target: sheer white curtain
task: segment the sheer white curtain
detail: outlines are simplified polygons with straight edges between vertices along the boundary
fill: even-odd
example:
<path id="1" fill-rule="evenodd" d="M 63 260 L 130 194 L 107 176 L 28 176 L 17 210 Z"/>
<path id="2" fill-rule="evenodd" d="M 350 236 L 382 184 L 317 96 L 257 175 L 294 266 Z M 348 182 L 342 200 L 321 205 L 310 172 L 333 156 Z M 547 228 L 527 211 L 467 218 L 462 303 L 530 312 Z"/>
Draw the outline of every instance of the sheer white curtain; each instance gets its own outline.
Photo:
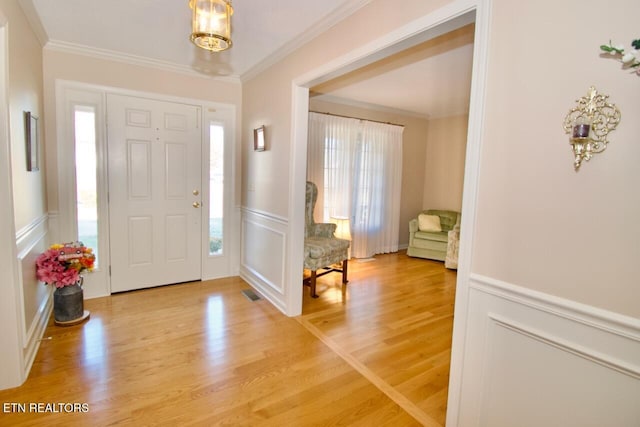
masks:
<path id="1" fill-rule="evenodd" d="M 351 224 L 353 235 L 359 237 L 352 240 L 352 254 L 357 258 L 369 257 L 375 254 L 394 252 L 398 251 L 400 202 L 402 171 L 402 127 L 372 122 L 364 122 L 362 129 L 362 140 L 358 151 L 355 181 L 353 185 L 353 196 Z"/>
<path id="2" fill-rule="evenodd" d="M 315 217 L 324 222 L 328 222 L 331 217 L 350 217 L 351 207 L 351 191 L 354 172 L 354 164 L 353 157 L 358 139 L 359 125 L 359 120 L 315 113 L 310 113 L 309 126 L 309 140 L 307 156 L 307 174 L 308 180 L 314 182 L 318 188 L 318 200 L 316 204 Z"/>
<path id="3" fill-rule="evenodd" d="M 319 187 L 319 194 L 315 217 L 327 223 L 331 217 L 350 217 L 352 241 L 351 252 L 354 257 L 365 258 L 378 254 L 398 251 L 400 197 L 402 170 L 402 139 L 403 127 L 361 120 L 316 113 L 309 113 L 309 137 L 307 177 Z"/>

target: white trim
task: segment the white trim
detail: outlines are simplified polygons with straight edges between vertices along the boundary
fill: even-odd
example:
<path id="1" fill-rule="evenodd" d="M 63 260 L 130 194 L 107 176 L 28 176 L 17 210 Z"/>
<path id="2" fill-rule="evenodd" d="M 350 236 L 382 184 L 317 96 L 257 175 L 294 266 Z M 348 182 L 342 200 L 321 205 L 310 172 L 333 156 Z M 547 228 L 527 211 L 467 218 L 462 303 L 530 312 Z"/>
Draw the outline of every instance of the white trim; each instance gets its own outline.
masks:
<path id="1" fill-rule="evenodd" d="M 50 295 L 46 297 L 41 301 L 34 319 L 25 319 L 25 296 L 24 292 L 25 284 L 25 278 L 23 274 L 25 267 L 25 259 L 27 263 L 26 267 L 30 270 L 35 267 L 35 261 L 36 255 L 42 252 L 36 247 L 39 245 L 44 250 L 47 246 L 48 223 L 46 220 L 47 216 L 45 215 L 38 219 L 44 218 L 44 221 L 35 221 L 39 225 L 35 227 L 29 227 L 29 232 L 21 237 L 20 240 L 16 240 L 17 253 L 17 261 L 20 268 L 18 270 L 18 284 L 20 324 L 21 326 L 23 346 L 28 347 L 33 338 L 33 335 L 36 329 L 36 325 L 41 322 L 41 318 L 44 314 L 46 306 L 50 305 Z M 27 325 L 28 320 L 32 321 Z M 47 317 L 49 313 L 46 313 Z"/>
<path id="2" fill-rule="evenodd" d="M 57 234 L 60 228 L 59 225 L 59 214 L 57 210 L 50 210 L 48 213 L 49 235 L 49 244 L 52 242 L 58 242 L 62 241 Z"/>
<path id="3" fill-rule="evenodd" d="M 229 83 L 241 84 L 239 76 L 222 76 L 205 74 L 198 71 L 189 66 L 166 61 L 104 49 L 78 44 L 57 40 L 49 40 L 45 45 L 44 49 L 49 51 L 74 54 L 97 59 L 117 62 L 131 65 L 144 67 L 184 74 L 189 76 Z"/>
<path id="4" fill-rule="evenodd" d="M 233 211 L 236 180 L 236 119 L 237 107 L 232 104 L 219 103 L 154 93 L 58 79 L 55 81 L 57 133 L 58 188 L 65 189 L 58 192 L 59 208 L 51 225 L 56 227 L 52 232 L 52 236 L 66 241 L 76 239 L 77 233 L 75 192 L 67 189 L 75 189 L 75 166 L 73 141 L 73 131 L 70 127 L 71 120 L 69 108 L 70 104 L 79 105 L 92 105 L 96 110 L 96 130 L 99 170 L 98 188 L 101 192 L 98 209 L 101 220 L 99 224 L 100 240 L 100 266 L 84 281 L 89 285 L 85 289 L 85 299 L 105 296 L 111 294 L 110 279 L 108 274 L 109 258 L 109 224 L 108 205 L 106 193 L 108 189 L 107 168 L 107 134 L 106 101 L 107 95 L 121 95 L 191 105 L 200 108 L 199 124 L 214 111 L 218 112 L 231 127 L 229 134 L 231 149 L 228 168 L 230 177 L 229 182 L 233 187 L 229 191 L 230 236 L 237 236 L 239 222 Z M 238 270 L 238 248 L 232 246 L 228 260 L 229 266 L 228 271 L 229 275 Z M 201 247 L 202 266 L 208 259 L 208 252 Z M 208 226 L 208 221 L 202 224 L 202 233 Z M 203 280 L 205 271 L 201 269 L 200 274 Z M 202 180 L 208 179 L 208 175 L 202 174 Z M 93 287 L 86 281 L 94 281 Z M 205 135 L 203 125 L 201 136 Z M 209 188 L 202 183 L 202 188 Z"/>
<path id="5" fill-rule="evenodd" d="M 468 333 L 465 344 L 470 350 L 464 353 L 464 380 L 459 398 L 461 402 L 456 425 L 473 426 L 489 425 L 488 420 L 505 417 L 510 420 L 510 426 L 519 417 L 527 418 L 527 414 L 520 411 L 538 412 L 536 408 L 527 404 L 528 399 L 540 393 L 538 406 L 543 405 L 542 417 L 548 417 L 582 405 L 586 394 L 591 394 L 583 389 L 568 390 L 561 385 L 579 385 L 595 390 L 600 384 L 622 387 L 615 392 L 619 395 L 635 396 L 640 388 L 640 320 L 484 276 L 472 275 L 469 285 Z M 618 420 L 636 418 L 638 408 L 633 399 L 618 399 L 601 388 L 597 393 L 618 404 L 615 410 L 620 411 Z M 598 426 L 606 416 L 602 411 L 607 403 L 598 406 L 581 408 L 577 413 L 566 413 L 565 424 L 583 425 L 580 421 L 595 415 L 599 417 Z M 527 385 L 530 380 L 533 388 L 521 387 L 520 382 Z M 566 392 L 579 396 L 573 399 Z"/>
<path id="6" fill-rule="evenodd" d="M 586 347 L 577 343 L 572 340 L 567 340 L 549 333 L 532 328 L 514 320 L 494 313 L 489 313 L 488 317 L 493 321 L 495 325 L 505 328 L 545 344 L 550 345 L 563 351 L 577 356 L 589 361 L 631 377 L 640 381 L 640 367 L 612 357 L 591 348 Z M 640 341 L 636 340 L 639 344 Z"/>
<path id="7" fill-rule="evenodd" d="M 35 277 L 34 265 L 36 257 L 46 249 L 49 226 L 46 213 L 23 229 L 27 229 L 16 242 L 18 252 L 17 261 L 19 266 L 18 273 L 18 298 L 19 328 L 22 335 L 24 374 L 26 379 L 39 347 L 39 340 L 42 336 L 46 327 L 53 305 L 51 288 L 45 288 Z M 26 318 L 26 306 L 28 302 L 25 298 L 25 287 L 37 287 L 36 292 L 43 295 L 32 318 Z M 27 271 L 27 277 L 24 276 Z"/>
<path id="8" fill-rule="evenodd" d="M 308 87 L 299 86 L 294 82 L 292 86 L 292 104 L 291 147 L 289 181 L 289 201 L 288 212 L 290 220 L 288 236 L 288 245 L 289 251 L 286 255 L 288 260 L 288 269 L 286 278 L 285 295 L 287 296 L 285 313 L 289 316 L 296 316 L 302 313 L 303 288 L 301 284 L 300 270 L 304 264 L 304 239 L 305 217 L 307 149 L 308 129 L 308 109 L 309 91 Z"/>
<path id="9" fill-rule="evenodd" d="M 288 263 L 286 258 L 288 241 L 287 230 L 288 223 L 281 218 L 258 211 L 245 208 L 242 212 L 241 238 L 241 247 L 239 275 L 277 308 L 286 314 L 286 278 Z M 277 259 L 275 255 L 279 250 L 279 259 L 281 259 L 281 266 L 274 265 L 270 272 L 272 277 L 268 277 L 264 269 L 255 269 L 247 259 L 247 249 L 252 247 L 251 240 L 261 241 L 260 236 L 256 236 L 255 232 L 261 230 L 279 238 L 280 245 L 273 244 L 268 248 L 271 252 L 271 259 Z M 247 227 L 250 223 L 255 228 L 252 235 L 247 235 Z M 298 281 L 302 289 L 300 270 L 298 270 Z M 259 258 L 263 254 L 258 254 Z"/>
<path id="10" fill-rule="evenodd" d="M 63 242 L 76 240 L 78 232 L 77 228 L 76 189 L 75 159 L 74 112 L 76 106 L 86 106 L 93 109 L 95 117 L 96 156 L 97 178 L 96 182 L 98 195 L 97 206 L 99 222 L 98 227 L 99 242 L 97 250 L 99 254 L 98 267 L 89 275 L 85 276 L 85 285 L 84 297 L 87 299 L 109 295 L 110 291 L 110 279 L 108 274 L 109 258 L 109 243 L 108 238 L 109 222 L 106 190 L 107 186 L 105 98 L 104 92 L 95 89 L 89 90 L 84 88 L 79 89 L 74 85 L 64 81 L 56 81 L 56 109 L 58 190 L 58 203 L 59 211 L 50 225 L 58 227 L 56 238 Z"/>
<path id="11" fill-rule="evenodd" d="M 636 341 L 640 344 L 640 320 L 620 314 L 544 293 L 519 286 L 495 279 L 472 273 L 469 284 L 470 288 L 507 300 L 572 321 L 629 339 Z"/>
<path id="12" fill-rule="evenodd" d="M 59 40 L 47 39 L 45 34 L 41 41 L 46 50 L 57 52 L 68 53 L 105 60 L 169 71 L 229 83 L 240 83 L 251 79 L 287 56 L 362 7 L 371 2 L 371 0 L 349 0 L 336 9 L 299 35 L 283 45 L 275 51 L 265 55 L 265 58 L 240 75 L 223 76 L 207 74 L 199 71 L 188 65 L 146 57 Z"/>
<path id="13" fill-rule="evenodd" d="M 348 0 L 336 9 L 318 21 L 312 26 L 277 49 L 276 51 L 269 54 L 262 60 L 243 73 L 240 77 L 243 82 L 247 81 L 255 77 L 293 52 L 306 44 L 316 37 L 325 32 L 339 22 L 355 12 L 359 9 L 371 2 L 371 0 Z"/>
<path id="14" fill-rule="evenodd" d="M 17 245 L 20 245 L 20 242 L 26 238 L 28 234 L 32 232 L 43 224 L 47 222 L 49 217 L 47 213 L 46 213 L 36 218 L 31 222 L 16 232 L 16 237 L 15 237 Z"/>
<path id="15" fill-rule="evenodd" d="M 244 271 L 249 272 L 255 277 L 259 278 L 261 282 L 269 287 L 271 291 L 275 291 L 280 296 L 284 295 L 284 283 L 277 284 L 270 280 L 259 272 L 258 270 L 250 266 L 246 261 L 245 256 L 245 252 L 243 251 L 241 256 L 242 264 L 241 264 Z M 283 232 L 273 227 L 263 224 L 258 221 L 254 221 L 247 218 L 243 218 L 242 235 L 245 236 L 246 224 L 250 224 L 256 227 L 269 232 L 280 237 L 282 242 L 280 250 L 283 255 L 286 251 L 286 233 Z M 280 270 L 280 274 L 281 278 L 284 278 L 285 272 L 285 263 L 284 260 Z M 268 292 L 266 293 L 270 294 L 273 292 Z M 277 248 L 270 248 L 274 250 Z"/>
<path id="16" fill-rule="evenodd" d="M 41 46 L 45 46 L 49 39 L 45 29 L 36 10 L 32 0 L 22 0 L 17 4 L 19 4 L 24 13 L 24 14 Z"/>
<path id="17" fill-rule="evenodd" d="M 39 308 L 38 314 L 32 323 L 32 326 L 29 330 L 28 339 L 24 344 L 23 356 L 24 374 L 24 378 L 27 378 L 36 356 L 39 349 L 41 339 L 43 336 L 53 309 L 53 297 L 48 297 Z"/>
<path id="18" fill-rule="evenodd" d="M 232 264 L 237 257 L 235 252 L 240 247 L 234 239 L 238 237 L 237 226 L 239 215 L 235 207 L 235 189 L 236 163 L 236 108 L 233 104 L 229 108 L 219 109 L 202 107 L 202 131 L 203 135 L 202 148 L 202 181 L 201 185 L 202 203 L 202 260 L 201 265 L 202 270 L 201 279 L 206 280 L 232 276 L 237 270 L 237 264 Z M 210 129 L 209 124 L 213 122 L 222 125 L 224 129 L 224 165 L 223 172 L 224 176 L 223 231 L 223 254 L 209 255 L 209 212 L 211 204 L 209 199 L 210 193 L 209 179 L 210 155 Z"/>
<path id="19" fill-rule="evenodd" d="M 9 86 L 9 28 L 8 20 L 0 9 L 0 202 L 0 215 L 3 219 L 0 223 L 0 239 L 3 243 L 0 247 L 0 288 L 3 294 L 0 300 L 0 336 L 2 344 L 2 352 L 0 352 L 0 389 L 10 388 L 19 386 L 25 380 L 24 359 L 22 355 L 22 345 L 19 324 L 17 252 L 15 241 L 16 231 L 14 217 L 10 133 L 9 102 L 8 92 Z"/>
<path id="20" fill-rule="evenodd" d="M 288 218 L 264 211 L 253 208 L 246 207 L 245 205 L 240 208 L 243 214 L 249 214 L 261 217 L 270 221 L 274 221 L 286 226 L 288 223 Z"/>
<path id="21" fill-rule="evenodd" d="M 31 0 L 25 0 L 20 4 L 39 41 L 45 49 L 49 51 L 67 53 L 105 60 L 169 71 L 222 82 L 233 83 L 240 83 L 251 79 L 287 56 L 359 9 L 372 1 L 370 0 L 348 0 L 344 2 L 336 9 L 318 21 L 314 25 L 281 46 L 275 52 L 270 52 L 259 62 L 240 74 L 226 76 L 214 75 L 199 71 L 191 66 L 147 57 L 58 40 L 49 39 Z"/>
<path id="22" fill-rule="evenodd" d="M 280 295 L 275 295 L 269 292 L 268 291 L 269 287 L 264 285 L 266 284 L 261 275 L 255 274 L 255 270 L 249 269 L 241 265 L 239 273 L 239 276 L 275 307 L 282 312 L 285 313 L 285 306 Z"/>
<path id="23" fill-rule="evenodd" d="M 59 86 L 75 90 L 82 91 L 104 93 L 144 98 L 148 99 L 180 103 L 197 106 L 204 108 L 219 109 L 232 109 L 234 112 L 237 107 L 235 104 L 216 102 L 171 95 L 162 93 L 142 91 L 96 84 L 80 82 L 62 79 L 55 79 L 56 89 Z"/>
<path id="24" fill-rule="evenodd" d="M 434 116 L 415 112 L 371 103 L 353 100 L 325 94 L 317 95 L 311 94 L 310 96 L 312 100 L 316 101 L 331 103 L 348 106 L 364 109 L 405 116 L 428 120 L 434 118 Z"/>
<path id="25" fill-rule="evenodd" d="M 402 27 L 351 51 L 344 55 L 328 62 L 295 78 L 293 84 L 302 87 L 311 87 L 325 82 L 406 49 L 468 24 L 474 22 L 472 13 L 476 8 L 477 3 L 484 0 L 457 0 L 447 5 L 413 21 Z"/>
<path id="26" fill-rule="evenodd" d="M 462 382 L 464 374 L 464 356 L 469 317 L 469 281 L 471 270 L 476 221 L 480 166 L 485 108 L 487 72 L 490 40 L 491 0 L 476 0 L 475 5 L 475 25 L 474 48 L 466 152 L 461 219 L 461 227 L 466 232 L 461 234 L 457 275 L 457 288 L 454 309 L 454 324 L 452 338 L 452 349 L 446 422 L 450 426 L 458 426 L 461 405 Z"/>

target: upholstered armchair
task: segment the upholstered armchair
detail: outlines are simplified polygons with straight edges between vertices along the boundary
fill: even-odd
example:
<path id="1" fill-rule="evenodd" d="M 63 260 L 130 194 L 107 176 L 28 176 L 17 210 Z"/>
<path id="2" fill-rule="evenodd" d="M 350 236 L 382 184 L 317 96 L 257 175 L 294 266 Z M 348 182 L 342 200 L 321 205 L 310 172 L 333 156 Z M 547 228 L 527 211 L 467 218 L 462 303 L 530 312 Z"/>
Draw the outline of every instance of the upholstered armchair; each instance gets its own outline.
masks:
<path id="1" fill-rule="evenodd" d="M 310 286 L 310 295 L 314 298 L 319 297 L 316 293 L 316 278 L 331 272 L 338 272 L 342 273 L 342 283 L 347 284 L 347 270 L 348 250 L 351 243 L 347 240 L 339 239 L 334 236 L 336 224 L 324 223 L 315 223 L 313 215 L 318 193 L 316 184 L 307 181 L 306 189 L 304 257 L 304 268 L 310 270 L 310 277 L 304 279 L 303 283 Z M 332 267 L 335 264 L 341 264 L 341 268 Z M 320 269 L 321 273 L 317 274 Z"/>
<path id="2" fill-rule="evenodd" d="M 417 218 L 412 219 L 409 223 L 409 245 L 407 249 L 407 255 L 414 257 L 418 257 L 436 260 L 445 261 L 445 267 L 453 269 L 457 268 L 458 249 L 460 228 L 460 214 L 454 211 L 440 210 L 427 210 L 421 212 Z"/>

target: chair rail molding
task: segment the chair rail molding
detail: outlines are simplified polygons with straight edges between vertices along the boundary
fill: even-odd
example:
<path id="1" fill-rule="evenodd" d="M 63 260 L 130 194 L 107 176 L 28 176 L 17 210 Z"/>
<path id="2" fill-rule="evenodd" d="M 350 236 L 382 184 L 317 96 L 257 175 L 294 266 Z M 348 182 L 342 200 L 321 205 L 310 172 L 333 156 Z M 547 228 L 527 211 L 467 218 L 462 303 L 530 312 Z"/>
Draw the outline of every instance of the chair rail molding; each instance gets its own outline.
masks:
<path id="1" fill-rule="evenodd" d="M 477 274 L 471 274 L 469 287 L 501 298 L 561 317 L 595 328 L 640 342 L 640 320 L 617 313 L 558 297 Z"/>
<path id="2" fill-rule="evenodd" d="M 469 283 L 468 333 L 465 339 L 465 347 L 480 350 L 465 353 L 463 362 L 465 373 L 461 388 L 458 425 L 471 426 L 507 426 L 568 425 L 597 426 L 601 425 L 636 426 L 640 421 L 640 408 L 637 404 L 637 397 L 640 393 L 640 320 L 473 273 Z"/>

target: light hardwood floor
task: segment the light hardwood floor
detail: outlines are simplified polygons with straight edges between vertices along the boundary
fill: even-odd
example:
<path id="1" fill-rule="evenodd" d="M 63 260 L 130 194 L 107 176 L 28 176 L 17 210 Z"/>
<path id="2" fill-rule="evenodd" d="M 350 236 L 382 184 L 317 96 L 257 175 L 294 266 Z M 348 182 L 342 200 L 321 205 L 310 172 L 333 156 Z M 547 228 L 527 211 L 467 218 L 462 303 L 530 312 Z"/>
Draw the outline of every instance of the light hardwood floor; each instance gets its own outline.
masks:
<path id="1" fill-rule="evenodd" d="M 350 261 L 350 284 L 342 291 L 338 273 L 318 279 L 318 300 L 305 295 L 303 315 L 295 319 L 285 317 L 265 300 L 250 302 L 240 291 L 250 287 L 239 278 L 199 282 L 126 293 L 85 301 L 91 315 L 89 322 L 71 327 L 58 327 L 50 323 L 32 369 L 28 380 L 19 388 L 0 391 L 0 425 L 20 426 L 191 425 L 236 425 L 240 426 L 381 425 L 397 426 L 444 425 L 455 279 L 455 273 L 444 269 L 442 263 L 411 259 L 402 253 L 375 257 L 376 261 L 365 263 Z M 55 404 L 53 413 L 20 413 L 21 407 L 11 403 L 22 404 L 28 412 L 31 404 Z M 57 403 L 86 404 L 87 412 L 65 412 L 70 406 L 57 407 Z"/>
<path id="2" fill-rule="evenodd" d="M 305 294 L 303 314 L 299 320 L 366 377 L 376 384 L 424 425 L 443 426 L 445 422 L 453 322 L 453 310 L 457 272 L 445 269 L 442 262 L 411 258 L 402 252 L 397 254 L 379 255 L 371 262 L 349 261 L 349 282 L 345 291 L 340 288 L 340 274 L 327 275 L 318 280 L 317 290 L 320 297 L 317 301 Z"/>

